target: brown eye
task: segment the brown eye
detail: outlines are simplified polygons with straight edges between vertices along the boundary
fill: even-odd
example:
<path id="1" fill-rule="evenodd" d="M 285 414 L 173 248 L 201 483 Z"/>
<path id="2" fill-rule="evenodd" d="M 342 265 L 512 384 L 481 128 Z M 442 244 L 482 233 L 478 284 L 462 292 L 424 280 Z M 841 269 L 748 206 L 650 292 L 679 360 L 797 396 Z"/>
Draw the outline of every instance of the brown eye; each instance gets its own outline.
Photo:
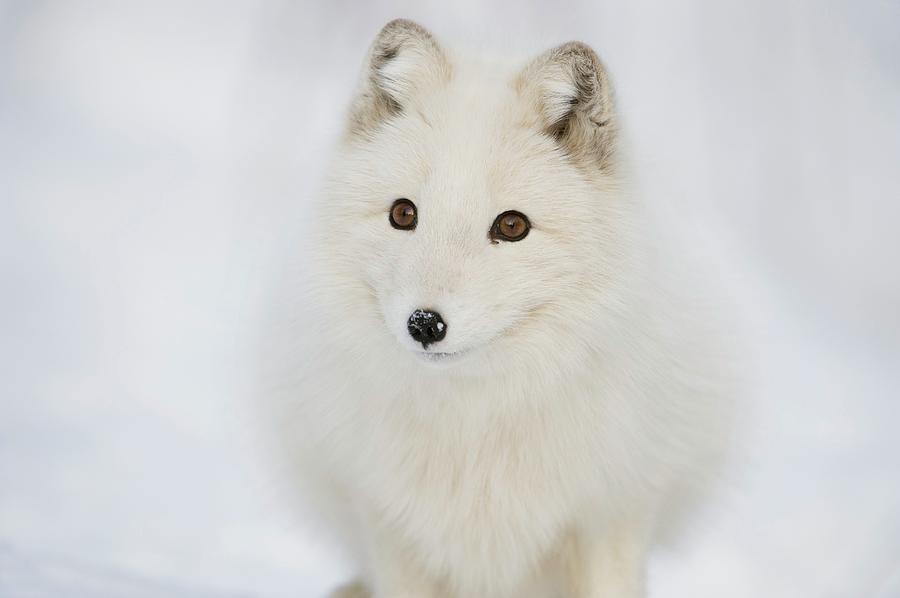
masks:
<path id="1" fill-rule="evenodd" d="M 417 210 L 415 205 L 408 199 L 402 198 L 394 201 L 389 214 L 390 223 L 394 228 L 402 230 L 410 230 L 415 229 L 417 222 Z"/>
<path id="2" fill-rule="evenodd" d="M 499 215 L 495 220 L 490 231 L 490 236 L 493 242 L 497 242 L 501 240 L 514 242 L 522 239 L 526 237 L 530 229 L 530 223 L 527 217 L 522 213 L 515 211 L 508 211 Z"/>

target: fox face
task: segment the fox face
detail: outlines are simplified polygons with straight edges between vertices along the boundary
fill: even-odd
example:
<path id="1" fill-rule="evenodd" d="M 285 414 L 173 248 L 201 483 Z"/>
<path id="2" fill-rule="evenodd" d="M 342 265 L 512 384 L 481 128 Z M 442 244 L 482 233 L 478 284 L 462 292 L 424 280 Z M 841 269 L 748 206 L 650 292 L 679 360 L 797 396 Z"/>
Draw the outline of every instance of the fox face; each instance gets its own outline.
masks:
<path id="1" fill-rule="evenodd" d="M 614 286 L 624 243 L 622 205 L 616 192 L 615 123 L 608 78 L 592 49 L 575 42 L 548 51 L 521 68 L 506 68 L 448 55 L 421 26 L 402 20 L 389 23 L 373 42 L 351 110 L 350 123 L 329 180 L 328 198 L 321 213 L 324 281 L 325 302 L 345 314 L 334 321 L 349 346 L 369 345 L 368 350 L 400 351 L 426 366 L 451 367 L 465 362 L 467 372 L 482 371 L 486 367 L 545 360 L 546 337 L 558 338 L 561 353 L 576 350 L 587 331 L 597 326 L 598 306 Z"/>

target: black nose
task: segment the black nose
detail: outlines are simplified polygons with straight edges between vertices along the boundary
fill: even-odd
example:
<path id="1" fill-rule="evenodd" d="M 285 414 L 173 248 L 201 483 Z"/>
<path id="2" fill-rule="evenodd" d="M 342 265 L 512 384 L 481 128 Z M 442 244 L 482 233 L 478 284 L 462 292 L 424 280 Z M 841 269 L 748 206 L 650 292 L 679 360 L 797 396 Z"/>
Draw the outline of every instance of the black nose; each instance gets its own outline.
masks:
<path id="1" fill-rule="evenodd" d="M 408 332 L 416 342 L 420 342 L 425 350 L 429 346 L 427 345 L 441 341 L 445 336 L 447 327 L 442 318 L 438 312 L 416 309 L 409 318 L 407 324 Z"/>

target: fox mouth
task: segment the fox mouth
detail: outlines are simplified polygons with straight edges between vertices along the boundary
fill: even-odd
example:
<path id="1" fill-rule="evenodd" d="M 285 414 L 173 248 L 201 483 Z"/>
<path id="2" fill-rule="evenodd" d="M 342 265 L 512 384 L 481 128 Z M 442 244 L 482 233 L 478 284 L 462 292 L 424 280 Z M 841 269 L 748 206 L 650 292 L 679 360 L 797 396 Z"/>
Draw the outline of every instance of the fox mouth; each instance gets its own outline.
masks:
<path id="1" fill-rule="evenodd" d="M 460 351 L 450 352 L 428 351 L 416 351 L 414 352 L 418 358 L 430 364 L 439 364 L 441 365 L 453 363 L 458 361 L 469 352 L 465 350 Z"/>

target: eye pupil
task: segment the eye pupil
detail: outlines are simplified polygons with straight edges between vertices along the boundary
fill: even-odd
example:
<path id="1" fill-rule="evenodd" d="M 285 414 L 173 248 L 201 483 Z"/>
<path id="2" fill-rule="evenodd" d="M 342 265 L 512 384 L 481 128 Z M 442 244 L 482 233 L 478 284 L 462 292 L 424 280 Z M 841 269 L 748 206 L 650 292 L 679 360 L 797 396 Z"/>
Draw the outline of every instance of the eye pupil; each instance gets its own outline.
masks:
<path id="1" fill-rule="evenodd" d="M 394 201 L 389 212 L 389 221 L 394 228 L 402 230 L 411 230 L 415 228 L 417 223 L 417 210 L 415 205 L 409 199 L 401 198 Z"/>

